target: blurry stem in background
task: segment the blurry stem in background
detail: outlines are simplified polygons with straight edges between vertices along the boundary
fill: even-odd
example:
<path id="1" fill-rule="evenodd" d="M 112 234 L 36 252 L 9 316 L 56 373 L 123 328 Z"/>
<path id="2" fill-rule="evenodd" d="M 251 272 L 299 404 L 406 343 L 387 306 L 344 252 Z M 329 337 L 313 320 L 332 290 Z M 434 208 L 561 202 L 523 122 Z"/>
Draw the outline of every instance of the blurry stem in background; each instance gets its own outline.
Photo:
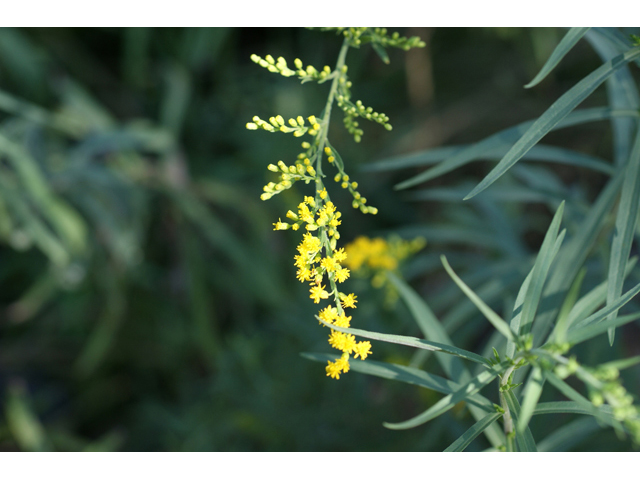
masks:
<path id="1" fill-rule="evenodd" d="M 409 36 L 419 36 L 426 44 L 425 50 L 413 49 L 406 52 L 405 63 L 405 68 L 407 80 L 407 88 L 411 106 L 417 112 L 421 111 L 429 107 L 433 100 L 434 94 L 434 82 L 431 51 L 429 47 L 433 29 L 428 27 L 413 27 L 408 29 Z"/>
<path id="2" fill-rule="evenodd" d="M 215 327 L 215 318 L 209 302 L 211 295 L 207 295 L 207 288 L 205 282 L 203 256 L 197 237 L 192 227 L 188 224 L 187 219 L 181 216 L 178 229 L 180 253 L 182 257 L 188 292 L 189 306 L 194 327 L 193 332 L 195 336 L 194 340 L 210 368 L 215 369 L 216 359 L 220 350 L 220 343 L 218 334 Z"/>
<path id="3" fill-rule="evenodd" d="M 44 451 L 49 450 L 48 441 L 46 437 L 45 430 L 43 426 L 29 404 L 26 386 L 21 379 L 15 379 L 10 384 L 6 394 L 4 412 L 6 416 L 8 427 L 19 446 L 23 451 Z"/>
<path id="4" fill-rule="evenodd" d="M 86 343 L 75 364 L 75 369 L 78 374 L 83 377 L 91 376 L 101 364 L 113 342 L 119 327 L 125 315 L 126 305 L 125 285 L 124 278 L 111 262 L 105 261 L 99 282 L 104 290 L 105 305 L 94 329 Z"/>

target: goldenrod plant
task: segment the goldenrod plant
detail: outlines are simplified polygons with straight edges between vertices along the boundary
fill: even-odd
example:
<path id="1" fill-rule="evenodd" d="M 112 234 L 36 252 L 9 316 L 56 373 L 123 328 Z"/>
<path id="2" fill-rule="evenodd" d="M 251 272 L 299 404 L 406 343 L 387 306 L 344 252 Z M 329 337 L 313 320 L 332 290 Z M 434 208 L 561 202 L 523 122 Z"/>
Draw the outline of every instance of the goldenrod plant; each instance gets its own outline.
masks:
<path id="1" fill-rule="evenodd" d="M 310 295 L 314 302 L 332 298 L 336 305 L 322 310 L 317 318 L 331 330 L 329 343 L 343 352 L 341 357 L 319 354 L 304 354 L 309 359 L 328 362 L 327 375 L 336 378 L 348 370 L 413 384 L 444 395 L 419 416 L 397 423 L 385 423 L 386 428 L 401 430 L 417 427 L 437 418 L 463 402 L 477 421 L 445 450 L 462 451 L 483 433 L 495 451 L 541 451 L 578 443 L 583 435 L 608 425 L 620 436 L 640 445 L 640 410 L 621 382 L 620 370 L 640 363 L 640 357 L 609 361 L 589 366 L 577 356 L 581 343 L 606 334 L 613 345 L 616 329 L 640 318 L 637 308 L 624 315 L 617 313 L 640 292 L 640 283 L 624 290 L 625 278 L 637 278 L 636 258 L 629 256 L 638 233 L 637 222 L 640 193 L 640 99 L 637 85 L 628 69 L 640 60 L 638 40 L 615 29 L 570 28 L 538 75 L 526 87 L 538 85 L 582 38 L 586 38 L 605 62 L 561 96 L 540 118 L 513 127 L 466 147 L 447 147 L 380 161 L 369 166 L 369 171 L 389 171 L 426 166 L 430 168 L 396 185 L 398 190 L 414 187 L 478 159 L 499 158 L 498 164 L 474 187 L 459 195 L 460 187 L 417 191 L 415 199 L 480 201 L 485 196 L 516 202 L 539 202 L 554 213 L 537 254 L 531 255 L 515 234 L 515 245 L 509 245 L 510 263 L 496 266 L 465 264 L 452 255 L 470 280 L 475 277 L 487 282 L 501 270 L 500 286 L 484 300 L 456 273 L 445 256 L 439 257 L 446 273 L 495 330 L 481 354 L 456 347 L 448 335 L 465 317 L 445 314 L 446 321 L 439 321 L 426 301 L 396 273 L 398 259 L 423 245 L 399 248 L 400 255 L 386 255 L 390 245 L 382 239 L 358 238 L 344 250 L 337 247 L 338 227 L 343 219 L 332 202 L 324 185 L 323 156 L 339 170 L 334 179 L 354 195 L 354 206 L 364 213 L 376 213 L 358 193 L 335 147 L 327 141 L 333 102 L 345 112 L 344 124 L 357 142 L 363 138 L 355 117 L 374 120 L 391 130 L 386 116 L 352 101 L 345 60 L 347 49 L 369 42 L 385 60 L 384 46 L 421 47 L 421 40 L 388 36 L 384 29 L 337 29 L 345 35 L 336 66 L 317 70 L 296 59 L 292 70 L 282 58 L 252 56 L 254 62 L 274 73 L 320 83 L 332 81 L 325 110 L 316 116 L 292 118 L 271 117 L 268 122 L 256 117 L 246 128 L 313 136 L 292 166 L 270 164 L 269 169 L 280 174 L 280 182 L 266 185 L 262 198 L 267 199 L 301 181 L 315 184 L 315 197 L 309 197 L 286 216 L 294 223 L 275 222 L 275 230 L 306 228 L 296 259 L 299 281 L 310 282 Z M 393 284 L 424 334 L 423 339 L 351 328 L 343 309 L 353 306 L 354 294 L 345 295 L 337 287 L 354 271 L 366 264 L 375 271 L 374 285 Z M 550 131 L 597 120 L 610 120 L 613 131 L 612 162 L 540 143 Z M 582 195 L 570 195 L 550 170 L 522 165 L 523 161 L 555 162 L 597 171 L 606 178 L 606 184 L 592 204 Z M 370 342 L 355 342 L 355 337 L 407 346 L 436 354 L 444 376 L 420 369 L 425 357 L 416 357 L 409 366 L 378 361 L 348 362 L 351 352 L 364 358 L 370 353 Z M 538 440 L 529 427 L 533 416 L 564 414 L 591 415 L 597 422 L 577 420 Z M 580 109 L 575 108 L 606 81 L 609 106 Z M 566 400 L 540 402 L 549 386 L 557 390 Z M 481 391 L 492 384 L 500 403 L 491 402 Z M 506 303 L 504 316 L 499 315 L 491 305 L 496 299 Z M 607 272 L 593 264 L 601 256 L 606 256 Z M 480 236 L 466 238 L 467 243 L 480 245 Z M 552 192 L 544 184 L 550 180 L 560 187 Z"/>
<path id="2" fill-rule="evenodd" d="M 337 32 L 343 36 L 343 43 L 334 69 L 326 65 L 319 71 L 311 65 L 305 66 L 299 58 L 294 59 L 295 70 L 288 68 L 285 58 L 266 55 L 264 59 L 254 53 L 251 60 L 269 71 L 286 77 L 297 76 L 302 83 L 314 81 L 320 84 L 331 80 L 330 88 L 325 107 L 318 117 L 311 115 L 307 117 L 308 126 L 303 115 L 285 120 L 281 115 L 271 116 L 267 122 L 256 115 L 245 127 L 250 130 L 262 129 L 268 132 L 292 133 L 294 137 L 310 136 L 312 142 L 302 141 L 302 151 L 292 165 L 286 165 L 282 160 L 268 165 L 268 170 L 279 174 L 279 183 L 269 182 L 260 198 L 266 200 L 302 181 L 306 184 L 314 183 L 315 196 L 305 196 L 295 212 L 290 209 L 285 216 L 293 223 L 279 221 L 274 224 L 274 230 L 297 230 L 304 226 L 305 232 L 295 257 L 298 281 L 310 283 L 310 298 L 317 304 L 330 298 L 334 306 L 327 306 L 319 312 L 317 318 L 323 324 L 331 327 L 329 344 L 343 353 L 338 360 L 327 362 L 326 374 L 338 380 L 341 374 L 349 371 L 351 354 L 364 360 L 371 352 L 371 343 L 367 341 L 356 342 L 354 335 L 332 327 L 349 328 L 352 317 L 346 315 L 345 308 L 355 309 L 357 301 L 355 293 L 340 292 L 339 285 L 350 277 L 350 269 L 341 265 L 349 257 L 344 248 L 338 248 L 339 226 L 342 222 L 342 214 L 331 200 L 324 182 L 327 176 L 323 172 L 323 156 L 338 171 L 332 179 L 353 196 L 352 207 L 366 214 L 377 214 L 377 208 L 366 204 L 368 200 L 357 191 L 358 183 L 347 174 L 341 156 L 328 140 L 332 109 L 335 102 L 343 111 L 345 126 L 356 142 L 360 142 L 363 132 L 356 121 L 358 117 L 379 123 L 388 130 L 392 129 L 387 116 L 363 105 L 361 101 L 351 102 L 351 82 L 347 74 L 346 56 L 349 49 L 370 43 L 384 56 L 384 45 L 406 49 L 425 46 L 418 37 L 400 37 L 397 32 L 389 35 L 385 28 L 336 28 Z"/>

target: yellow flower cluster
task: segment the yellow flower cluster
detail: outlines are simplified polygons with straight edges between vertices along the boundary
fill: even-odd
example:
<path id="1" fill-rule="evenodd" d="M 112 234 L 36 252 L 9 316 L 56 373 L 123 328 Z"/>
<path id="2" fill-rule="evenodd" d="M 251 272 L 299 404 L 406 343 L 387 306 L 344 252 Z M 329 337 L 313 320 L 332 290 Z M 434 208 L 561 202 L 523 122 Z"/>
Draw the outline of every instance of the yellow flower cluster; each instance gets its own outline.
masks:
<path id="1" fill-rule="evenodd" d="M 342 265 L 348 259 L 344 248 L 337 248 L 337 242 L 340 237 L 338 229 L 342 215 L 331 200 L 316 171 L 308 164 L 309 160 L 305 158 L 302 162 L 290 167 L 281 162 L 276 165 L 269 165 L 268 170 L 275 172 L 280 172 L 282 180 L 279 184 L 267 185 L 261 198 L 266 199 L 290 186 L 293 181 L 303 179 L 308 182 L 313 179 L 317 187 L 315 198 L 307 195 L 297 208 L 297 212 L 289 210 L 286 215 L 288 221 L 284 222 L 280 219 L 274 224 L 274 230 L 298 230 L 304 226 L 305 233 L 294 257 L 298 281 L 310 283 L 309 296 L 317 304 L 324 300 L 332 299 L 336 306 L 328 306 L 320 311 L 318 317 L 327 323 L 342 327 L 348 328 L 352 317 L 345 314 L 345 308 L 356 308 L 356 295 L 352 293 L 347 294 L 340 292 L 337 285 L 341 284 L 350 277 L 350 269 Z M 343 353 L 336 362 L 329 362 L 326 368 L 327 376 L 338 379 L 341 374 L 349 371 L 349 360 L 352 355 L 363 360 L 371 353 L 371 345 L 369 341 L 356 342 L 353 335 L 332 330 L 329 339 L 329 344 Z M 314 149 L 308 144 L 303 142 L 303 148 L 307 148 L 307 154 Z"/>
<path id="2" fill-rule="evenodd" d="M 345 247 L 348 259 L 346 263 L 349 268 L 355 272 L 372 275 L 372 286 L 379 288 L 386 284 L 386 272 L 394 272 L 398 270 L 399 265 L 402 260 L 422 249 L 427 242 L 420 237 L 410 241 L 405 241 L 398 237 L 393 237 L 388 241 L 382 238 L 369 238 L 361 235 Z M 388 300 L 392 300 L 395 292 L 388 290 Z"/>
<path id="3" fill-rule="evenodd" d="M 318 317 L 328 323 L 341 327 L 350 327 L 351 316 L 344 314 L 344 309 L 356 307 L 356 297 L 353 293 L 345 294 L 339 291 L 337 286 L 349 278 L 351 270 L 341 265 L 347 258 L 347 254 L 343 248 L 337 249 L 338 227 L 341 223 L 341 214 L 329 199 L 324 187 L 317 195 L 318 201 L 312 197 L 306 197 L 298 206 L 297 213 L 290 210 L 286 216 L 295 223 L 289 224 L 280 221 L 273 225 L 279 230 L 291 228 L 297 230 L 304 225 L 306 231 L 301 242 L 297 248 L 298 254 L 294 257 L 298 280 L 310 283 L 310 297 L 316 304 L 333 297 L 335 307 L 329 306 L 320 311 Z M 328 344 L 344 353 L 336 362 L 328 362 L 326 369 L 328 376 L 338 379 L 341 373 L 346 373 L 349 369 L 349 359 L 351 354 L 364 360 L 371 352 L 371 345 L 369 341 L 355 342 L 355 336 L 332 330 Z M 324 287 L 328 282 L 329 290 Z"/>

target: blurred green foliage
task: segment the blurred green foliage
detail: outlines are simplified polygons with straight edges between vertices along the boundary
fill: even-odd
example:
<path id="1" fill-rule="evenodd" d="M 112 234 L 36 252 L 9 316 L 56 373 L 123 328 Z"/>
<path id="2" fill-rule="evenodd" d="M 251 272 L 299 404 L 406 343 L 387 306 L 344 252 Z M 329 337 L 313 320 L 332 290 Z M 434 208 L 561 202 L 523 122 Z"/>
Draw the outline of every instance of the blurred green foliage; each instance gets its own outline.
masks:
<path id="1" fill-rule="evenodd" d="M 4 29 L 0 29 L 0 330 L 0 448 L 7 450 L 338 450 L 351 451 L 441 450 L 463 432 L 469 413 L 457 408 L 427 426 L 400 432 L 383 429 L 382 422 L 410 418 L 438 399 L 434 393 L 352 373 L 337 381 L 326 378 L 323 366 L 300 357 L 300 351 L 326 351 L 326 338 L 312 316 L 316 313 L 305 287 L 294 279 L 295 237 L 272 231 L 272 222 L 306 193 L 293 189 L 264 204 L 258 198 L 269 176 L 265 165 L 296 156 L 296 145 L 289 138 L 248 133 L 243 126 L 254 116 L 317 114 L 327 96 L 324 86 L 302 85 L 264 72 L 248 59 L 252 53 L 296 58 L 317 66 L 334 63 L 341 41 L 331 34 L 301 29 L 45 29 Z M 557 29 L 406 29 L 428 42 L 422 51 L 390 52 L 391 65 L 385 65 L 369 48 L 350 52 L 349 69 L 358 99 L 391 117 L 392 133 L 369 124 L 359 145 L 340 127 L 332 135 L 350 169 L 376 159 L 447 144 L 468 143 L 541 113 L 560 94 L 600 63 L 599 57 L 582 42 L 537 89 L 524 90 L 564 33 Z M 545 205 L 532 203 L 521 208 L 490 201 L 462 204 L 416 202 L 392 189 L 407 173 L 358 173 L 361 191 L 381 212 L 374 218 L 345 211 L 342 233 L 345 242 L 359 235 L 395 231 L 424 234 L 430 245 L 404 272 L 438 313 L 444 313 L 456 345 L 481 351 L 489 332 L 478 313 L 444 277 L 437 257 L 450 249 L 460 254 L 458 264 L 488 267 L 468 282 L 489 302 L 507 305 L 495 283 L 510 285 L 509 277 L 491 278 L 510 262 L 521 263 L 515 274 L 525 276 L 529 266 L 521 259 L 537 250 L 551 215 Z M 403 304 L 387 310 L 366 280 L 352 280 L 359 298 L 358 325 L 370 330 L 416 335 L 417 329 Z M 591 125 L 548 135 L 550 142 L 605 158 L 611 141 L 606 129 Z M 545 187 L 562 191 L 580 186 L 580 195 L 595 196 L 604 181 L 596 172 L 558 166 Z M 374 358 L 414 365 L 434 362 L 427 356 L 412 359 L 408 350 L 376 344 Z M 485 164 L 473 164 L 432 181 L 431 186 L 448 185 L 488 171 Z M 579 448 L 626 448 L 609 430 Z M 603 343 L 582 353 L 593 362 L 611 358 Z M 468 226 L 485 226 L 483 235 L 470 242 Z M 624 339 L 614 347 L 633 353 L 639 345 Z M 520 169 L 522 178 L 536 179 L 533 166 Z M 584 105 L 604 98 L 600 90 Z M 337 191 L 335 204 L 350 200 Z"/>

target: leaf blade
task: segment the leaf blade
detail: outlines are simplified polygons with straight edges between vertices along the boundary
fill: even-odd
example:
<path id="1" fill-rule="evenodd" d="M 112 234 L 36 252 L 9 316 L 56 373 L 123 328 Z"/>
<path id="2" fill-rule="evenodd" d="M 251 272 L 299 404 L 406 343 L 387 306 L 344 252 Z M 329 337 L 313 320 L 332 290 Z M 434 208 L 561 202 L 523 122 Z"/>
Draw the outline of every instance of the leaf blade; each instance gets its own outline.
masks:
<path id="1" fill-rule="evenodd" d="M 350 363 L 350 369 L 355 372 L 410 384 L 448 395 L 460 389 L 460 384 L 449 379 L 414 368 L 406 366 L 366 359 L 366 361 L 354 361 Z M 494 412 L 493 404 L 479 393 L 468 399 L 468 403 L 476 406 L 486 412 Z M 333 361 L 339 358 L 339 355 L 334 354 L 314 353 L 301 353 L 301 356 L 310 360 L 320 362 Z"/>
<path id="2" fill-rule="evenodd" d="M 452 269 L 443 254 L 440 258 L 447 272 L 458 286 L 485 316 L 495 328 L 499 331 L 508 339 L 514 341 L 515 337 L 508 324 L 501 318 L 472 291 L 457 275 Z"/>
<path id="3" fill-rule="evenodd" d="M 452 346 L 420 339 L 413 337 L 365 331 L 366 330 L 339 327 L 335 325 L 328 323 L 316 316 L 319 321 L 326 326 L 343 333 L 351 334 L 360 337 L 417 348 L 454 355 L 484 365 L 488 365 L 488 360 L 474 353 Z"/>
<path id="4" fill-rule="evenodd" d="M 518 161 L 532 147 L 597 88 L 601 84 L 618 69 L 640 56 L 640 47 L 636 47 L 602 65 L 578 83 L 562 96 L 543 113 L 516 143 L 497 165 L 465 198 L 465 200 L 473 197 L 481 192 L 493 183 Z"/>
<path id="5" fill-rule="evenodd" d="M 535 121 L 530 120 L 496 133 L 459 151 L 454 151 L 451 147 L 453 155 L 437 165 L 395 185 L 393 189 L 402 190 L 420 184 L 444 174 L 480 158 L 484 158 L 499 148 L 512 148 L 519 138 L 531 128 Z M 569 114 L 556 125 L 554 126 L 554 130 L 590 122 L 624 116 L 639 117 L 640 113 L 636 110 L 615 110 L 608 108 L 599 107 L 574 111 Z M 430 156 L 430 161 L 434 164 L 434 156 Z"/>
<path id="6" fill-rule="evenodd" d="M 629 257 L 635 232 L 638 213 L 638 205 L 640 201 L 640 129 L 638 129 L 631 154 L 625 170 L 625 177 L 622 187 L 611 248 L 608 276 L 607 305 L 611 305 L 622 293 L 624 274 Z M 613 344 L 615 329 L 613 328 L 608 331 L 609 343 Z M 617 311 L 608 316 L 611 320 L 616 319 Z"/>
<path id="7" fill-rule="evenodd" d="M 572 27 L 569 30 L 555 49 L 545 64 L 532 81 L 525 85 L 524 88 L 531 88 L 541 82 L 559 63 L 564 57 L 578 42 L 587 32 L 590 29 L 587 27 Z"/>
<path id="8" fill-rule="evenodd" d="M 558 233 L 564 210 L 564 200 L 558 208 L 547 231 L 533 268 L 529 287 L 524 297 L 519 333 L 525 334 L 529 333 L 537 310 L 539 305 L 544 285 L 548 275 L 551 264 L 557 253 L 564 238 L 564 230 L 559 236 Z"/>
<path id="9" fill-rule="evenodd" d="M 452 408 L 458 403 L 465 400 L 478 392 L 485 386 L 506 369 L 506 364 L 504 365 L 494 366 L 489 369 L 482 372 L 471 380 L 471 381 L 464 385 L 457 391 L 444 397 L 439 401 L 420 415 L 406 421 L 398 423 L 382 423 L 387 428 L 397 430 L 409 429 L 423 424 L 444 413 Z"/>
<path id="10" fill-rule="evenodd" d="M 488 414 L 477 422 L 462 435 L 444 450 L 444 452 L 461 452 L 479 435 L 488 427 L 496 421 L 502 414 L 495 412 Z"/>
<path id="11" fill-rule="evenodd" d="M 544 372 L 538 367 L 534 367 L 523 393 L 523 400 L 516 428 L 522 433 L 528 426 L 528 424 L 534 412 L 541 395 L 544 383 Z"/>

